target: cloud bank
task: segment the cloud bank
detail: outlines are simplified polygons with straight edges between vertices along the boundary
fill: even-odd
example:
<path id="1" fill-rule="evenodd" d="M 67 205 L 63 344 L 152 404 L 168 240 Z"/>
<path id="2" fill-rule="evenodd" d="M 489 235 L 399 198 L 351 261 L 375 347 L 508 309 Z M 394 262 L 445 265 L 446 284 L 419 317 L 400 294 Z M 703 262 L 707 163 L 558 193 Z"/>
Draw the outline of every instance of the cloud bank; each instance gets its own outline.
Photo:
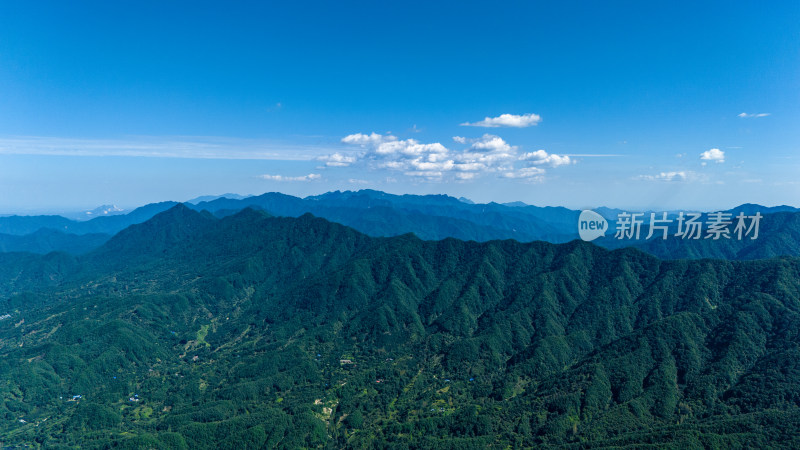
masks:
<path id="1" fill-rule="evenodd" d="M 371 170 L 386 170 L 399 172 L 406 176 L 422 180 L 438 181 L 448 179 L 456 181 L 469 181 L 488 174 L 504 178 L 524 179 L 530 181 L 540 181 L 546 172 L 545 167 L 554 168 L 576 162 L 568 156 L 548 153 L 544 150 L 522 153 L 499 136 L 488 134 L 475 138 L 456 136 L 452 138 L 462 149 L 452 149 L 439 142 L 424 143 L 414 139 L 400 139 L 391 135 L 382 135 L 373 132 L 369 134 L 355 133 L 341 139 L 342 143 L 360 148 L 361 152 L 345 156 L 340 152 L 318 158 L 330 167 L 343 167 L 361 163 Z"/>

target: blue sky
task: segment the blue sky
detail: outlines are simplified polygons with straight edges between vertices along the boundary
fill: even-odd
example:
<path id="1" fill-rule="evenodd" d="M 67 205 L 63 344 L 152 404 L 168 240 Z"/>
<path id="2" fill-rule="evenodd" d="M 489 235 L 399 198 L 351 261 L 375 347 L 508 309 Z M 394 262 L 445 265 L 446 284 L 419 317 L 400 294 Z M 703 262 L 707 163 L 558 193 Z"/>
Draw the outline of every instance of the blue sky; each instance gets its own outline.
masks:
<path id="1" fill-rule="evenodd" d="M 185 200 L 202 194 L 283 192 L 302 196 L 333 190 L 372 188 L 395 193 L 445 193 L 481 201 L 514 201 L 579 208 L 604 205 L 628 208 L 723 208 L 746 202 L 800 205 L 800 2 L 771 2 L 768 8 L 755 2 L 633 2 L 406 2 L 386 5 L 381 2 L 226 2 L 77 2 L 2 2 L 0 10 L 0 213 L 88 208 L 107 202 L 129 207 L 160 200 Z"/>

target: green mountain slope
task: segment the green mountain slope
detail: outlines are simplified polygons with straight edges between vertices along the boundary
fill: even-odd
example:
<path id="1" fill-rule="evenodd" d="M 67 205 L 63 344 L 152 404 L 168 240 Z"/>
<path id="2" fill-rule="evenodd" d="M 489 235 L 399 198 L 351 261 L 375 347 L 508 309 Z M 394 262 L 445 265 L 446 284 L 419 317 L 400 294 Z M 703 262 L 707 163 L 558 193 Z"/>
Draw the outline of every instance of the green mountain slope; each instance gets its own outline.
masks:
<path id="1" fill-rule="evenodd" d="M 220 219 L 179 206 L 118 234 L 95 252 L 80 257 L 19 255 L 0 259 L 0 333 L 0 440 L 5 445 L 98 448 L 419 448 L 684 446 L 721 448 L 770 445 L 790 448 L 800 445 L 800 359 L 800 259 L 776 259 L 746 262 L 714 261 L 663 261 L 632 249 L 609 251 L 582 241 L 558 245 L 507 240 L 480 243 L 455 240 L 423 241 L 411 235 L 377 239 L 313 216 L 279 219 L 251 209 Z"/>

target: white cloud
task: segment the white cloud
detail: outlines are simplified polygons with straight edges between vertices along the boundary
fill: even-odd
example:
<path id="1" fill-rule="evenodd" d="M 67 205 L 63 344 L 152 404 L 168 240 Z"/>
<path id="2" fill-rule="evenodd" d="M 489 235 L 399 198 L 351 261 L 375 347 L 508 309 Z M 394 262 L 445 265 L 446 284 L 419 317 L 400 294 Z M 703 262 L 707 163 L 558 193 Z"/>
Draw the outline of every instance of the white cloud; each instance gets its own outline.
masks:
<path id="1" fill-rule="evenodd" d="M 756 118 L 765 117 L 770 115 L 770 113 L 756 113 L 750 114 L 743 112 L 739 114 L 738 113 L 737 117 L 744 118 Z"/>
<path id="2" fill-rule="evenodd" d="M 331 167 L 344 167 L 348 166 L 353 163 L 356 162 L 357 158 L 356 156 L 351 156 L 343 155 L 337 152 L 333 154 L 319 157 L 318 156 L 317 160 L 324 161 L 326 166 Z"/>
<path id="3" fill-rule="evenodd" d="M 364 185 L 365 184 L 369 184 L 369 180 L 357 179 L 352 178 L 347 181 L 351 184 L 360 184 Z"/>
<path id="4" fill-rule="evenodd" d="M 412 138 L 407 140 L 402 140 L 385 142 L 381 142 L 374 151 L 378 154 L 388 155 L 397 153 L 408 156 L 418 156 L 426 154 L 446 154 L 449 150 L 440 143 L 426 144 L 421 144 Z"/>
<path id="5" fill-rule="evenodd" d="M 537 178 L 544 174 L 546 170 L 536 167 L 527 167 L 511 172 L 507 172 L 503 174 L 504 177 L 509 178 Z"/>
<path id="6" fill-rule="evenodd" d="M 507 165 L 517 159 L 517 147 L 510 145 L 501 138 L 497 136 L 488 134 L 484 134 L 482 137 L 474 139 L 464 139 L 462 143 L 471 143 L 470 147 L 456 156 L 456 160 L 461 164 L 480 164 L 486 169 L 497 169 L 497 166 Z"/>
<path id="7" fill-rule="evenodd" d="M 460 171 L 478 171 L 483 170 L 487 168 L 486 164 L 479 162 L 468 162 L 464 163 L 457 163 L 453 165 L 453 169 Z"/>
<path id="8" fill-rule="evenodd" d="M 261 175 L 258 177 L 265 180 L 278 181 L 310 181 L 320 179 L 322 175 L 312 173 L 307 175 L 301 176 L 293 176 L 273 175 L 267 174 Z"/>
<path id="9" fill-rule="evenodd" d="M 596 158 L 617 157 L 623 157 L 628 156 L 625 154 L 567 154 L 563 156 L 576 157 L 585 157 Z M 573 162 L 577 164 L 577 161 Z"/>
<path id="10" fill-rule="evenodd" d="M 641 175 L 635 178 L 640 180 L 651 181 L 664 181 L 668 182 L 673 181 L 684 181 L 688 179 L 691 174 L 687 172 L 683 171 L 672 171 L 670 172 L 662 172 L 656 175 Z"/>
<path id="11" fill-rule="evenodd" d="M 538 114 L 529 114 L 518 115 L 510 114 L 502 114 L 499 116 L 493 118 L 487 117 L 480 121 L 472 123 L 466 122 L 459 125 L 463 126 L 490 127 L 490 128 L 501 127 L 515 127 L 517 128 L 533 126 L 537 125 L 541 120 L 541 118 Z"/>
<path id="12" fill-rule="evenodd" d="M 460 180 L 471 180 L 477 177 L 478 175 L 477 173 L 473 172 L 459 172 L 461 173 L 456 173 L 456 178 Z"/>
<path id="13" fill-rule="evenodd" d="M 404 173 L 406 176 L 415 177 L 422 177 L 430 179 L 437 179 L 442 177 L 442 172 L 438 171 L 409 171 Z"/>
<path id="14" fill-rule="evenodd" d="M 542 176 L 546 170 L 540 167 L 523 167 L 528 166 L 545 165 L 555 167 L 575 163 L 569 156 L 550 154 L 543 150 L 525 154 L 520 157 L 519 148 L 511 145 L 499 136 L 487 134 L 477 138 L 453 137 L 454 142 L 467 146 L 460 150 L 451 149 L 440 143 L 423 143 L 413 139 L 387 138 L 376 134 L 368 135 L 359 133 L 348 136 L 342 142 L 365 147 L 365 152 L 346 160 L 339 153 L 319 159 L 342 165 L 361 163 L 372 169 L 386 169 L 400 172 L 407 176 L 420 179 L 437 180 L 446 179 L 465 181 L 489 174 L 510 178 L 531 179 Z"/>
<path id="15" fill-rule="evenodd" d="M 531 164 L 536 165 L 549 165 L 552 167 L 557 167 L 563 165 L 573 164 L 575 161 L 568 156 L 563 156 L 555 154 L 549 154 L 544 150 L 541 149 L 534 152 L 523 153 L 519 158 L 520 160 L 527 161 Z"/>
<path id="16" fill-rule="evenodd" d="M 370 135 L 358 133 L 349 135 L 344 138 L 340 141 L 346 144 L 352 144 L 365 146 L 368 145 L 376 145 L 383 142 L 392 141 L 398 139 L 394 136 L 389 135 L 385 136 L 373 132 Z"/>
<path id="17" fill-rule="evenodd" d="M 488 134 L 484 134 L 480 139 L 475 140 L 471 147 L 474 150 L 486 150 L 494 152 L 509 152 L 515 150 L 516 148 L 511 146 L 501 138 L 497 136 Z"/>
<path id="18" fill-rule="evenodd" d="M 724 152 L 717 148 L 713 148 L 701 153 L 700 156 L 701 160 L 708 161 L 713 161 L 718 163 L 722 163 L 725 161 L 725 157 Z"/>
<path id="19" fill-rule="evenodd" d="M 454 163 L 452 160 L 448 160 L 440 162 L 434 162 L 424 161 L 418 158 L 410 161 L 410 165 L 416 169 L 423 171 L 448 171 L 454 169 Z"/>
<path id="20" fill-rule="evenodd" d="M 407 166 L 407 161 L 384 161 L 377 163 L 377 167 L 381 168 L 385 168 L 399 170 L 404 170 Z"/>

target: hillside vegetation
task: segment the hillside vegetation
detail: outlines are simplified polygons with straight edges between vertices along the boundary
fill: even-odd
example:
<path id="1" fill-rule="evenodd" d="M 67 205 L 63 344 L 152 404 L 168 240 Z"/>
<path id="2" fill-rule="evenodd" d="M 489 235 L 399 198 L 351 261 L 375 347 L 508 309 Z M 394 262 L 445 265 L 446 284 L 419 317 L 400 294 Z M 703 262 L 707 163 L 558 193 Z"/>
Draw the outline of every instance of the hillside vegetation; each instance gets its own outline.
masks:
<path id="1" fill-rule="evenodd" d="M 593 448 L 661 446 L 723 448 L 800 445 L 800 259 L 786 258 L 741 262 L 717 260 L 663 261 L 634 249 L 609 250 L 578 241 L 562 244 L 505 240 L 480 243 L 456 240 L 424 241 L 412 235 L 376 238 L 308 214 L 281 219 L 250 208 L 221 219 L 178 205 L 141 224 L 124 229 L 98 249 L 83 256 L 0 253 L 0 442 L 6 446 L 30 445 L 51 448 L 460 448 L 552 447 Z"/>

